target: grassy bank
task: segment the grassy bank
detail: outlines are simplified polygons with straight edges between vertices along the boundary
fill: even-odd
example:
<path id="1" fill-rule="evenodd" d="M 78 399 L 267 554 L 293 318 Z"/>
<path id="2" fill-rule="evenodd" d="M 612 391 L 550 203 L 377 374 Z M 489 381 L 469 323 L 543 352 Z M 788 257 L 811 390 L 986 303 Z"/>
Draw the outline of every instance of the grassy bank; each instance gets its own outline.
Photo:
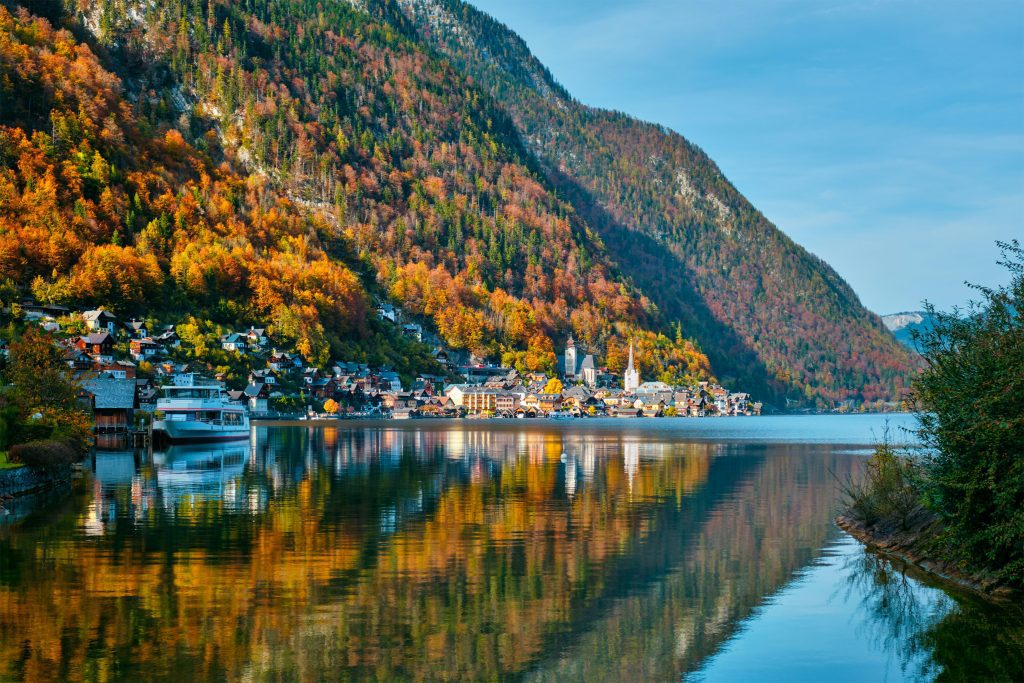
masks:
<path id="1" fill-rule="evenodd" d="M 11 469 L 18 468 L 24 466 L 19 463 L 13 463 L 9 462 L 8 457 L 6 452 L 0 450 L 0 470 Z"/>

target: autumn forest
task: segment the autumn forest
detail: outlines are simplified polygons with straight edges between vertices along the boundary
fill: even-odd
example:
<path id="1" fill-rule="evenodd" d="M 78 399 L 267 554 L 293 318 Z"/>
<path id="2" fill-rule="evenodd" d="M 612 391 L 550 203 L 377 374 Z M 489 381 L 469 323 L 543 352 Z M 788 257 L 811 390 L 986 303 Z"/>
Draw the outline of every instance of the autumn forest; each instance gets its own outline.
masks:
<path id="1" fill-rule="evenodd" d="M 702 152 L 672 132 L 575 103 L 508 30 L 459 2 L 313 2 L 309 0 L 161 0 L 143 5 L 122 0 L 0 6 L 0 301 L 29 296 L 43 303 L 114 308 L 126 314 L 181 320 L 201 331 L 258 319 L 316 365 L 338 356 L 411 370 L 429 360 L 428 348 L 396 335 L 372 315 L 378 301 L 391 301 L 434 328 L 448 346 L 526 371 L 554 371 L 558 349 L 570 335 L 599 352 L 602 364 L 619 373 L 632 340 L 643 376 L 677 383 L 718 377 L 780 404 L 786 399 L 827 408 L 839 401 L 898 400 L 912 361 L 834 271 L 790 241 L 743 199 Z"/>

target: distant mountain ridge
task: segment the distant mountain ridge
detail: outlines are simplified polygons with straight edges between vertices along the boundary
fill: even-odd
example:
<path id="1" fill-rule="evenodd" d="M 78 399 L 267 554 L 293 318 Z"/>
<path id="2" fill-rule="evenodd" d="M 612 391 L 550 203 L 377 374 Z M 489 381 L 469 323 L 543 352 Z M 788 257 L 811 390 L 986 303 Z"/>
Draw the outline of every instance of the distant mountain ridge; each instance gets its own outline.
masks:
<path id="1" fill-rule="evenodd" d="M 924 311 L 914 311 L 896 313 L 882 316 L 883 322 L 901 344 L 916 352 L 916 347 L 913 340 L 913 332 L 923 333 L 931 329 L 934 325 L 934 321 L 931 315 Z"/>

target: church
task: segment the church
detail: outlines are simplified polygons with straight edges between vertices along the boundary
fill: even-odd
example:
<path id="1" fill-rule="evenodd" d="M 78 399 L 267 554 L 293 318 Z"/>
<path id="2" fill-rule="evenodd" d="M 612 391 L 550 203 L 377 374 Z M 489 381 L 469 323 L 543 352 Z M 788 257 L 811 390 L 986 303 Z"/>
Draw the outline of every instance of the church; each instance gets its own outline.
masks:
<path id="1" fill-rule="evenodd" d="M 596 362 L 593 354 L 586 354 L 583 346 L 577 346 L 571 334 L 567 342 L 564 358 L 564 377 L 568 383 L 582 383 L 594 388 L 597 384 L 597 371 Z"/>

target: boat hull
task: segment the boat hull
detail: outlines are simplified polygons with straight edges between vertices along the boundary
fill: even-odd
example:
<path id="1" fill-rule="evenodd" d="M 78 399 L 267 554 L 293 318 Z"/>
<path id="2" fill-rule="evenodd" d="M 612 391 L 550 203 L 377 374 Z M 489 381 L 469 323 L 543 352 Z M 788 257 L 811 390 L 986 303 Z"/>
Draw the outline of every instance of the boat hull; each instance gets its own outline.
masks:
<path id="1" fill-rule="evenodd" d="M 232 441 L 237 440 L 245 440 L 250 438 L 250 430 L 248 424 L 228 427 L 196 421 L 169 421 L 165 420 L 154 422 L 154 431 L 162 432 L 171 443 Z"/>

